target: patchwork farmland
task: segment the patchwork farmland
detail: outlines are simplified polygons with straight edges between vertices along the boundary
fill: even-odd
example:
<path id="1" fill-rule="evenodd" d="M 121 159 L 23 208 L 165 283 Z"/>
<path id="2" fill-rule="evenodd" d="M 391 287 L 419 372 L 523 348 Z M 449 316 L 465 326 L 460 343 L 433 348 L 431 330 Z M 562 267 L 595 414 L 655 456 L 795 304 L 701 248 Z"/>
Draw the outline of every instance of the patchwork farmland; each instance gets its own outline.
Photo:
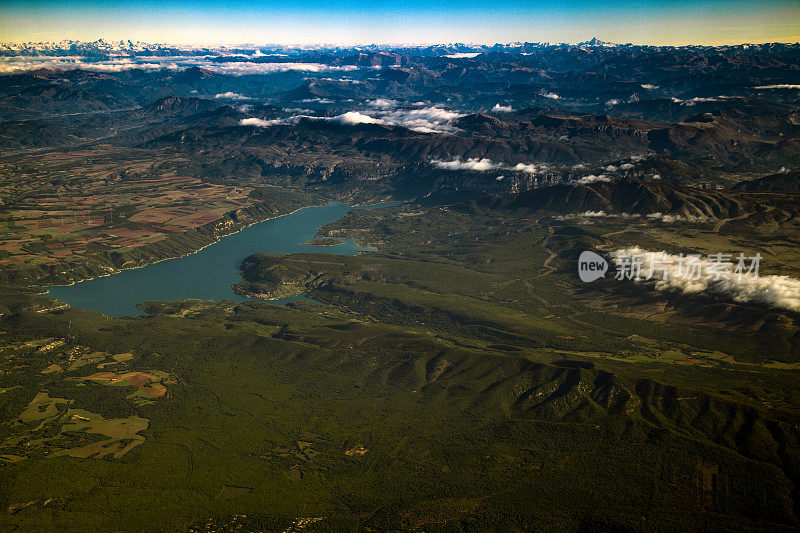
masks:
<path id="1" fill-rule="evenodd" d="M 122 172 L 119 161 L 109 162 L 109 150 L 99 148 L 67 154 L 57 153 L 34 159 L 0 164 L 0 197 L 5 202 L 0 207 L 0 265 L 18 266 L 52 263 L 63 260 L 78 260 L 81 256 L 91 252 L 132 248 L 166 239 L 168 235 L 193 229 L 218 219 L 228 212 L 255 204 L 249 196 L 253 189 L 248 187 L 206 183 L 195 177 L 177 175 L 172 172 L 154 172 L 147 159 L 128 152 L 114 154 L 125 159 Z"/>

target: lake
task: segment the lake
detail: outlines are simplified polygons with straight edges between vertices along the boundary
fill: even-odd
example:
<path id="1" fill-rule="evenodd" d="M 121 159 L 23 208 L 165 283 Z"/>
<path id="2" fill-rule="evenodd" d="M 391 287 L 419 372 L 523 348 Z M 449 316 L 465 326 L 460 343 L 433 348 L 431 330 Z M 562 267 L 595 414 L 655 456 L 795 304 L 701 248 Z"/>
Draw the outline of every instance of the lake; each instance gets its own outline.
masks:
<path id="1" fill-rule="evenodd" d="M 66 302 L 75 307 L 99 312 L 112 316 L 133 316 L 144 313 L 135 304 L 145 301 L 169 301 L 188 299 L 244 301 L 248 299 L 234 293 L 230 286 L 242 280 L 239 274 L 239 263 L 253 253 L 287 253 L 320 252 L 339 255 L 354 255 L 369 248 L 359 247 L 353 239 L 339 239 L 347 242 L 332 246 L 315 246 L 302 244 L 314 239 L 320 227 L 344 216 L 352 208 L 342 203 L 332 203 L 324 206 L 307 207 L 290 214 L 258 223 L 223 238 L 218 242 L 187 256 L 167 260 L 66 286 L 47 287 L 49 296 Z M 273 301 L 279 303 L 306 298 L 301 295 Z M 391 204 L 387 203 L 364 207 L 373 208 Z"/>

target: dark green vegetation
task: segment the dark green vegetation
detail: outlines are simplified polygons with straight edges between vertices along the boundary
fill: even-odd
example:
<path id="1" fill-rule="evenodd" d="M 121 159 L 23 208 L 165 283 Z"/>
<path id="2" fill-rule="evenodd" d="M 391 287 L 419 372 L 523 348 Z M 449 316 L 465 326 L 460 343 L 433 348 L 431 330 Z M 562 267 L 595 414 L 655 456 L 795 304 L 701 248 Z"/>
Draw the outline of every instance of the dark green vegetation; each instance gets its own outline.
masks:
<path id="1" fill-rule="evenodd" d="M 338 239 L 326 238 L 321 238 L 319 239 L 314 239 L 304 244 L 320 246 L 334 246 L 345 242 Z"/>
<path id="2" fill-rule="evenodd" d="M 79 310 L 40 313 L 18 309 L 2 322 L 6 344 L 18 344 L 32 336 L 64 339 L 64 345 L 48 351 L 5 349 L 1 402 L 5 419 L 14 420 L 40 390 L 107 418 L 141 417 L 149 422 L 143 442 L 115 461 L 35 456 L 3 466 L 3 506 L 16 506 L 1 520 L 28 529 L 87 527 L 140 530 L 140 523 L 157 521 L 164 528 L 284 530 L 303 517 L 308 531 L 345 529 L 504 530 L 607 528 L 638 530 L 668 529 L 791 528 L 798 524 L 795 487 L 800 479 L 800 387 L 797 380 L 797 314 L 647 292 L 641 286 L 579 285 L 573 272 L 576 251 L 588 247 L 625 244 L 624 225 L 557 223 L 545 214 L 518 207 L 490 208 L 464 204 L 450 208 L 405 205 L 373 211 L 355 211 L 322 233 L 353 236 L 384 251 L 344 258 L 315 254 L 251 257 L 242 264 L 246 279 L 266 288 L 292 283 L 328 305 L 298 304 L 285 308 L 256 303 L 149 303 L 142 319 L 112 319 Z M 56 373 L 39 374 L 75 344 L 110 353 L 131 352 L 135 357 L 102 370 L 169 374 L 168 395 L 140 406 L 126 397 L 132 390 L 64 378 L 93 374 L 97 362 Z M 645 222 L 633 231 L 654 241 L 680 234 L 686 249 L 708 237 L 715 224 L 662 227 Z M 745 312 L 763 319 L 741 323 L 733 318 Z M 769 330 L 752 331 L 753 321 Z"/>

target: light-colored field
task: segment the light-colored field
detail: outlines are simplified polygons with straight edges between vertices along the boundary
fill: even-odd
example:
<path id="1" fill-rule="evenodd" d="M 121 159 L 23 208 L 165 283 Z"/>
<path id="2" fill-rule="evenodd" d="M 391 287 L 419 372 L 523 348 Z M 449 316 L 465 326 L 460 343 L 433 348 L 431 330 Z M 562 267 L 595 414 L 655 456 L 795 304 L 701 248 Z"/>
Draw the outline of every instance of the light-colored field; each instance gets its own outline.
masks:
<path id="1" fill-rule="evenodd" d="M 136 446 L 144 442 L 145 438 L 137 433 L 146 429 L 149 424 L 148 420 L 135 415 L 125 418 L 116 418 L 106 419 L 102 415 L 81 409 L 68 408 L 74 401 L 62 398 L 53 398 L 45 391 L 41 391 L 36 396 L 17 418 L 14 425 L 16 429 L 15 434 L 0 442 L 0 461 L 9 462 L 16 462 L 38 453 L 51 457 L 63 455 L 81 458 L 102 458 L 110 454 L 115 458 L 120 458 Z"/>
<path id="2" fill-rule="evenodd" d="M 66 448 L 55 451 L 51 456 L 58 456 L 63 455 L 81 458 L 96 458 L 100 459 L 108 455 L 118 458 L 123 456 L 136 446 L 145 442 L 145 438 L 137 433 L 148 428 L 149 424 L 148 420 L 135 415 L 127 418 L 115 419 L 105 419 L 101 415 L 78 409 L 69 411 L 69 422 L 63 425 L 61 429 L 62 434 L 69 432 L 77 432 L 110 437 L 82 446 Z"/>
<path id="3" fill-rule="evenodd" d="M 133 371 L 135 372 L 116 373 L 112 372 L 99 372 L 85 377 L 67 378 L 72 380 L 87 381 L 92 381 L 106 385 L 123 386 L 134 386 L 144 393 L 150 398 L 155 399 L 161 398 L 167 394 L 167 387 L 162 383 L 169 379 L 168 373 L 155 371 L 153 373 Z"/>

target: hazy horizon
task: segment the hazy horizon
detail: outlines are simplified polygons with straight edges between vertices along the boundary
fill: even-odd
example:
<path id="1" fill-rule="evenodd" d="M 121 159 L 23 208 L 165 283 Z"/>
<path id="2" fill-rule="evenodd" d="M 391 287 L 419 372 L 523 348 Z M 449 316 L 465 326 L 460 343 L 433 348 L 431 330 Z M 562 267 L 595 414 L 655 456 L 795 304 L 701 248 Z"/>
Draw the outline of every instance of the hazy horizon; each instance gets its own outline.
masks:
<path id="1" fill-rule="evenodd" d="M 796 39 L 749 41 L 739 41 L 733 40 L 729 42 L 713 44 L 706 43 L 662 44 L 615 41 L 604 39 L 596 35 L 584 39 L 568 41 L 545 41 L 527 40 L 505 41 L 448 41 L 404 42 L 355 42 L 351 43 L 331 42 L 219 42 L 197 43 L 166 40 L 162 41 L 119 38 L 112 39 L 101 36 L 89 39 L 72 39 L 68 38 L 43 40 L 0 40 L 1 45 L 40 44 L 56 44 L 65 42 L 86 43 L 104 42 L 111 44 L 129 41 L 134 44 L 170 46 L 175 47 L 216 49 L 214 48 L 249 49 L 280 47 L 295 47 L 308 49 L 334 47 L 350 48 L 371 47 L 393 48 L 399 47 L 452 46 L 482 47 L 501 46 L 509 46 L 517 44 L 550 45 L 581 45 L 596 39 L 602 43 L 616 45 L 684 47 L 691 46 L 730 46 L 780 44 L 800 44 L 800 35 Z"/>
<path id="2" fill-rule="evenodd" d="M 127 40 L 201 46 L 269 43 L 279 45 L 313 45 L 330 44 L 342 46 L 408 44 L 541 42 L 564 43 L 584 42 L 594 37 L 607 42 L 658 45 L 720 45 L 800 41 L 800 3 L 786 0 L 766 0 L 751 2 L 721 0 L 681 2 L 648 0 L 643 2 L 586 0 L 578 3 L 510 0 L 492 3 L 480 0 L 446 1 L 433 5 L 419 0 L 372 2 L 360 0 L 327 3 L 296 0 L 284 0 L 263 6 L 251 1 L 196 2 L 190 6 L 170 0 L 166 2 L 114 0 L 100 7 L 84 0 L 61 2 L 44 1 L 33 5 L 13 0 L 0 8 L 0 42 L 48 42 L 66 40 L 94 41 L 101 38 L 110 41 Z"/>

